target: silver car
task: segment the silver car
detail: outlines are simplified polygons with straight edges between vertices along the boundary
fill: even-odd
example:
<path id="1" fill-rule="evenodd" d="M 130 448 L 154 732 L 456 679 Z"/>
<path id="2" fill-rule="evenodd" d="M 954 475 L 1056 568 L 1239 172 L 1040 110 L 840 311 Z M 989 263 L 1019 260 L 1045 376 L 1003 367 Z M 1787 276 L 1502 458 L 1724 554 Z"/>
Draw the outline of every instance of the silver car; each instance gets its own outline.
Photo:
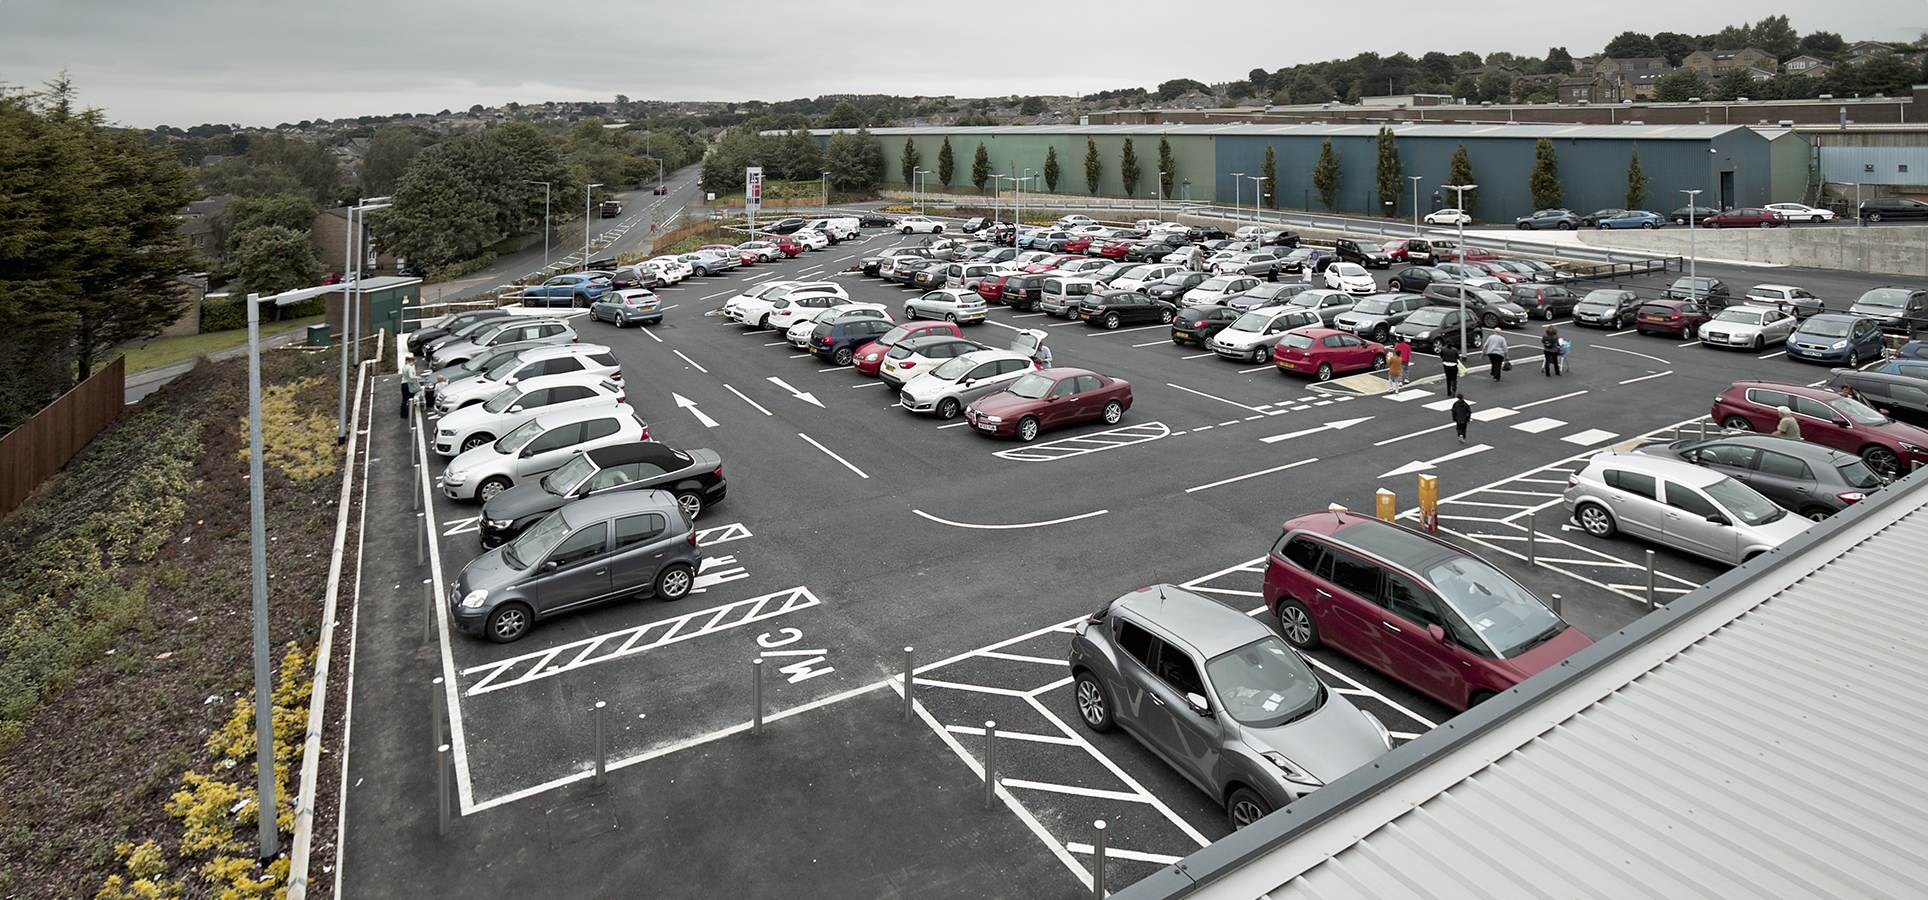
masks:
<path id="1" fill-rule="evenodd" d="M 1242 828 L 1385 754 L 1391 747 L 1390 733 L 1376 718 L 1352 705 L 1346 696 L 1327 688 L 1298 654 L 1265 623 L 1199 594 L 1162 583 L 1126 594 L 1077 624 L 1068 657 L 1078 714 L 1087 727 L 1102 732 L 1119 725 L 1225 807 L 1231 828 Z"/>
<path id="2" fill-rule="evenodd" d="M 1793 314 L 1778 307 L 1749 304 L 1728 307 L 1700 326 L 1698 336 L 1703 345 L 1759 350 L 1770 344 L 1783 344 L 1799 323 Z"/>
<path id="3" fill-rule="evenodd" d="M 1207 343 L 1207 348 L 1223 358 L 1260 363 L 1269 361 L 1278 342 L 1292 329 L 1321 324 L 1318 314 L 1310 310 L 1288 306 L 1261 307 L 1244 313 L 1229 326 L 1216 334 Z"/>
<path id="4" fill-rule="evenodd" d="M 472 360 L 466 371 L 459 369 L 446 373 L 450 381 L 436 386 L 434 399 L 436 412 L 447 413 L 474 404 L 486 402 L 512 384 L 531 378 L 578 373 L 586 373 L 621 381 L 621 367 L 608 346 L 596 344 L 572 343 L 515 349 Z"/>
<path id="5" fill-rule="evenodd" d="M 975 291 L 958 288 L 948 288 L 929 292 L 906 302 L 904 312 L 906 319 L 918 319 L 942 320 L 961 324 L 984 322 L 988 305 Z"/>
<path id="6" fill-rule="evenodd" d="M 490 445 L 486 444 L 460 453 L 449 462 L 441 479 L 442 494 L 452 499 L 485 502 L 513 486 L 555 470 L 580 451 L 618 443 L 646 440 L 649 436 L 647 422 L 625 402 L 605 406 L 579 407 L 532 418 Z"/>
<path id="7" fill-rule="evenodd" d="M 577 335 L 568 323 L 556 318 L 520 316 L 510 320 L 493 324 L 466 337 L 434 349 L 431 354 L 434 365 L 439 368 L 460 364 L 489 351 L 513 345 L 562 344 L 576 342 Z"/>
<path id="8" fill-rule="evenodd" d="M 1564 497 L 1565 507 L 1589 534 L 1603 539 L 1620 532 L 1734 566 L 1797 536 L 1813 524 L 1811 520 L 1793 514 L 1747 486 L 1723 474 L 1688 462 L 1632 453 L 1607 451 L 1594 455 L 1583 469 L 1569 477 Z"/>
<path id="9" fill-rule="evenodd" d="M 942 419 L 954 418 L 973 400 L 1002 388 L 1035 367 L 1031 357 L 1016 352 L 1000 350 L 980 350 L 953 358 L 925 373 L 914 376 L 901 389 L 901 404 L 908 411 L 934 415 Z"/>

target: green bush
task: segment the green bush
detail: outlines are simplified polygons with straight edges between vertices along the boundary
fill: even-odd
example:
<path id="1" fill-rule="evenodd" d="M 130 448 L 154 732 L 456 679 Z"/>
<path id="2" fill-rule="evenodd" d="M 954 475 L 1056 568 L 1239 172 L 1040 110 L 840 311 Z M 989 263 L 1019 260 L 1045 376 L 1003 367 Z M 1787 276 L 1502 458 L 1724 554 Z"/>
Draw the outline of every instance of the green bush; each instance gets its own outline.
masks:
<path id="1" fill-rule="evenodd" d="M 207 333 L 246 328 L 246 296 L 222 295 L 211 295 L 203 298 L 201 308 L 200 333 Z"/>

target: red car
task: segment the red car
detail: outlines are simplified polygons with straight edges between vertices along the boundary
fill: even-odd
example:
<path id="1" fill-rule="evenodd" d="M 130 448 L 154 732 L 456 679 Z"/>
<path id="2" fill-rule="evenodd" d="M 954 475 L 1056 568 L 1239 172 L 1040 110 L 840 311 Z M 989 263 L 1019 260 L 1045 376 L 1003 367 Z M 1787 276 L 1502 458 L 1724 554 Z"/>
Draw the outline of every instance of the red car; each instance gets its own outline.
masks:
<path id="1" fill-rule="evenodd" d="M 974 289 L 988 303 L 997 303 L 1002 301 L 1005 283 L 1014 275 L 991 275 L 980 279 Z"/>
<path id="2" fill-rule="evenodd" d="M 1310 373 L 1319 381 L 1330 380 L 1336 372 L 1377 369 L 1385 364 L 1386 348 L 1381 344 L 1365 340 L 1348 332 L 1316 327 L 1302 327 L 1286 333 L 1272 349 L 1273 360 L 1281 374 Z"/>
<path id="3" fill-rule="evenodd" d="M 1032 274 L 1036 274 L 1054 270 L 1069 262 L 1086 258 L 1079 254 L 1068 254 L 1060 254 L 1025 267 L 1024 272 Z"/>
<path id="4" fill-rule="evenodd" d="M 1700 223 L 1701 227 L 1717 229 L 1725 227 L 1754 227 L 1771 228 L 1786 225 L 1786 218 L 1777 211 L 1761 208 L 1733 208 L 1704 218 Z"/>
<path id="5" fill-rule="evenodd" d="M 667 187 L 664 185 L 659 185 L 654 188 L 653 193 L 656 195 L 667 195 Z"/>
<path id="6" fill-rule="evenodd" d="M 1270 551 L 1262 594 L 1288 642 L 1303 650 L 1326 644 L 1453 708 L 1463 710 L 1512 687 L 1592 644 L 1591 640 L 1490 563 L 1429 535 L 1358 513 L 1329 510 L 1288 519 Z"/>
<path id="7" fill-rule="evenodd" d="M 1497 260 L 1499 256 L 1493 251 L 1483 248 L 1469 245 L 1463 248 L 1450 248 L 1440 255 L 1443 261 L 1461 261 L 1472 263 Z"/>
<path id="8" fill-rule="evenodd" d="M 764 236 L 764 240 L 782 250 L 786 257 L 795 257 L 806 249 L 803 245 L 790 236 L 776 235 L 774 236 Z"/>
<path id="9" fill-rule="evenodd" d="M 1639 334 L 1662 333 L 1688 340 L 1694 340 L 1700 326 L 1713 318 L 1701 300 L 1658 299 L 1647 301 L 1641 305 L 1635 318 L 1635 329 Z"/>
<path id="10" fill-rule="evenodd" d="M 1381 250 L 1388 254 L 1394 262 L 1408 262 L 1409 258 L 1406 239 L 1389 240 L 1381 245 Z"/>
<path id="11" fill-rule="evenodd" d="M 1468 264 L 1485 271 L 1505 284 L 1511 285 L 1527 279 L 1525 275 L 1495 260 L 1469 260 Z"/>
<path id="12" fill-rule="evenodd" d="M 1077 368 L 1061 367 L 1037 370 L 1021 376 L 1004 389 L 981 397 L 967 407 L 964 416 L 977 431 L 996 436 L 1015 436 L 1019 441 L 1033 441 L 1042 429 L 1098 418 L 1108 425 L 1116 424 L 1133 403 L 1130 385 L 1124 380 Z"/>
<path id="13" fill-rule="evenodd" d="M 962 338 L 962 330 L 955 322 L 919 320 L 913 319 L 894 327 L 876 339 L 859 347 L 853 356 L 853 367 L 860 373 L 867 375 L 876 375 L 881 367 L 886 353 L 901 342 L 915 338 L 946 334 Z"/>
<path id="14" fill-rule="evenodd" d="M 1116 260 L 1123 260 L 1130 243 L 1124 239 L 1108 238 L 1106 239 L 1094 240 L 1086 250 L 1087 255 Z"/>
<path id="15" fill-rule="evenodd" d="M 735 245 L 714 244 L 712 245 L 703 245 L 697 249 L 702 250 L 712 250 L 725 253 L 737 253 L 743 267 L 750 267 L 759 261 L 760 257 L 756 252 L 743 250 Z"/>
<path id="16" fill-rule="evenodd" d="M 1779 426 L 1779 407 L 1786 407 L 1794 414 L 1802 440 L 1859 455 L 1870 470 L 1885 484 L 1910 471 L 1917 465 L 1928 465 L 1928 430 L 1894 420 L 1865 404 L 1826 388 L 1758 381 L 1738 381 L 1716 398 L 1710 415 L 1725 428 L 1771 433 Z"/>

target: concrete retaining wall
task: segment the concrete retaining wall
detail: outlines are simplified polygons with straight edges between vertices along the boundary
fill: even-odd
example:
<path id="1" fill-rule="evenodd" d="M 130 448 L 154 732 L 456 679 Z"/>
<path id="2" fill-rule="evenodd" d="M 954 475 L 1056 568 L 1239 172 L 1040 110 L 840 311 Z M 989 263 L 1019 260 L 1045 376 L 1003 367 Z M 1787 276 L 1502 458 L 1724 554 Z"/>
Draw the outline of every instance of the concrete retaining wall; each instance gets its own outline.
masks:
<path id="1" fill-rule="evenodd" d="M 1797 227 L 1766 229 L 1696 229 L 1690 240 L 1700 259 L 1714 259 L 1928 277 L 1928 226 L 1884 224 L 1866 227 Z M 1684 256 L 1689 255 L 1690 237 L 1685 227 L 1670 227 L 1653 231 L 1580 231 L 1577 236 L 1588 246 L 1647 251 Z"/>

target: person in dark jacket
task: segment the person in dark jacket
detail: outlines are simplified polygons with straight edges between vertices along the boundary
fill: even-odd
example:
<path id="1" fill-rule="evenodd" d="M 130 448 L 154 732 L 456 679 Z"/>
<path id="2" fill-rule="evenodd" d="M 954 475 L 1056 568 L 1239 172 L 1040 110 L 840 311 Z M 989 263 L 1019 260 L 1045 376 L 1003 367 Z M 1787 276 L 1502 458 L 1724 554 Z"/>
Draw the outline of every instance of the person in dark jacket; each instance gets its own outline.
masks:
<path id="1" fill-rule="evenodd" d="M 1555 325 L 1550 324 L 1545 327 L 1542 339 L 1543 359 L 1543 376 L 1550 376 L 1556 374 L 1563 374 L 1560 369 L 1560 339 Z"/>
<path id="2" fill-rule="evenodd" d="M 1437 344 L 1439 357 L 1444 371 L 1445 391 L 1450 396 L 1456 394 L 1460 363 L 1460 351 L 1456 344 L 1441 339 Z"/>
<path id="3" fill-rule="evenodd" d="M 1462 393 L 1457 393 L 1455 401 L 1451 409 L 1451 414 L 1456 430 L 1459 441 L 1464 444 L 1466 437 L 1466 431 L 1472 415 L 1469 403 Z"/>

